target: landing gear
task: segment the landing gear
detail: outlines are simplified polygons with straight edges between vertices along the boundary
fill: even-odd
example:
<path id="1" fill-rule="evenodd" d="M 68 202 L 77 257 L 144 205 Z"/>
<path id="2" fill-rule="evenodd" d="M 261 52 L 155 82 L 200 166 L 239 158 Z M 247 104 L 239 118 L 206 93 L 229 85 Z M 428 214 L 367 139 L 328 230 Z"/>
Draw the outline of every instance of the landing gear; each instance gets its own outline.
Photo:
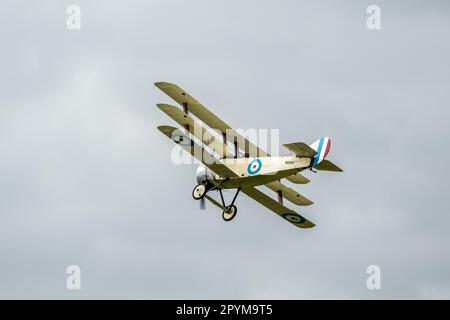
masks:
<path id="1" fill-rule="evenodd" d="M 193 189 L 192 194 L 192 195 L 195 200 L 199 200 L 203 198 L 206 194 L 207 193 L 207 189 L 205 185 L 203 184 L 199 184 Z"/>
<path id="2" fill-rule="evenodd" d="M 222 203 L 224 208 L 222 215 L 224 221 L 230 221 L 236 216 L 237 212 L 237 208 L 234 204 L 235 201 L 239 193 L 241 188 L 238 188 L 236 193 L 230 205 L 226 206 L 222 192 L 222 191 L 220 188 L 219 190 L 221 197 Z"/>
<path id="3" fill-rule="evenodd" d="M 207 198 L 211 201 L 217 206 L 223 208 L 222 216 L 224 221 L 230 221 L 235 218 L 237 212 L 237 208 L 234 204 L 237 197 L 241 189 L 242 188 L 238 188 L 236 193 L 233 198 L 232 203 L 226 206 L 225 201 L 221 188 L 217 186 L 205 184 L 199 184 L 192 190 L 192 195 L 195 200 L 199 200 L 204 201 L 205 199 L 205 195 L 210 191 L 217 189 L 220 195 L 222 204 L 210 198 Z"/>
<path id="4" fill-rule="evenodd" d="M 230 221 L 236 216 L 237 212 L 237 207 L 234 205 L 230 205 L 225 208 L 227 209 L 223 211 L 222 216 L 224 221 Z"/>

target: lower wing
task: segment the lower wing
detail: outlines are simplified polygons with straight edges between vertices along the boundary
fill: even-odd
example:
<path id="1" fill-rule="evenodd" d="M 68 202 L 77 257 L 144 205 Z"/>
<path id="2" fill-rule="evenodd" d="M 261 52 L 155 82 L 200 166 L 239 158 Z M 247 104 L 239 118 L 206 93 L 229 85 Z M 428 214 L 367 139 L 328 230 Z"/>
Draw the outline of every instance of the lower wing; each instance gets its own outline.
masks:
<path id="1" fill-rule="evenodd" d="M 258 202 L 267 208 L 294 225 L 301 228 L 311 228 L 315 226 L 315 224 L 300 215 L 294 211 L 286 207 L 264 193 L 253 187 L 244 187 L 241 191 L 251 198 Z"/>

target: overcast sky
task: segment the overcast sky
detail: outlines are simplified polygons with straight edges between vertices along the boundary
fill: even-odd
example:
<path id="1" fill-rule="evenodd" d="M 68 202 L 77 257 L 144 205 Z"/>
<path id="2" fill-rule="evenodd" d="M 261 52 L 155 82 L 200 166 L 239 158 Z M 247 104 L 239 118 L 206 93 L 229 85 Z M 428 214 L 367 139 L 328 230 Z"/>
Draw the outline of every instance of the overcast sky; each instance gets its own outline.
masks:
<path id="1" fill-rule="evenodd" d="M 3 0 L 0 5 L 0 264 L 0 298 L 138 298 L 334 299 L 357 298 L 450 298 L 449 102 L 450 98 L 450 5 L 448 1 L 289 1 L 86 1 L 31 1 Z M 177 166 L 170 162 L 171 142 L 156 130 L 157 124 L 175 125 L 154 104 L 173 101 L 152 85 L 157 81 L 176 82 L 232 126 L 239 128 L 279 128 L 281 143 L 300 141 L 311 143 L 323 136 L 330 136 L 333 144 L 328 158 L 346 170 L 342 173 L 306 173 L 312 183 L 293 187 L 315 202 L 313 206 L 294 208 L 318 225 L 314 229 L 299 230 L 245 196 L 237 198 L 238 216 L 230 223 L 223 222 L 220 210 L 210 205 L 203 212 L 190 195 L 195 183 L 195 166 Z M 381 30 L 371 31 L 366 28 L 366 7 L 373 3 L 381 7 Z M 66 289 L 66 267 L 75 264 L 81 266 L 81 291 Z M 66 8 L 72 3 L 81 7 L 81 30 L 66 29 Z M 366 269 L 370 264 L 381 267 L 382 290 L 368 290 Z"/>

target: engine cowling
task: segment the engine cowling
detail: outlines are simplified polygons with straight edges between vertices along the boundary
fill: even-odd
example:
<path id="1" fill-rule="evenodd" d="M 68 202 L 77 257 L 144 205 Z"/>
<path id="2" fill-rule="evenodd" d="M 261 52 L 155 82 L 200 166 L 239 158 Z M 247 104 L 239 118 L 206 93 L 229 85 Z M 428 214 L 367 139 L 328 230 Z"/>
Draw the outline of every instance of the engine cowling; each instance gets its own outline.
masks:
<path id="1" fill-rule="evenodd" d="M 197 168 L 196 173 L 196 177 L 197 183 L 202 184 L 204 184 L 211 180 L 213 180 L 213 174 L 211 170 L 202 165 L 199 165 Z"/>

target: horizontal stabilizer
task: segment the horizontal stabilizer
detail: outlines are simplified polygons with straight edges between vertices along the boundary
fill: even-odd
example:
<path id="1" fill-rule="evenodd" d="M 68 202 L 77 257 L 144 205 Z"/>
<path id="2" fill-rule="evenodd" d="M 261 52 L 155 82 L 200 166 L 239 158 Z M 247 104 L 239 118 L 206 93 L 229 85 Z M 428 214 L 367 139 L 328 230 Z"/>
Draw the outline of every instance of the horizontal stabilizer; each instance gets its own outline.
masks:
<path id="1" fill-rule="evenodd" d="M 300 157 L 304 157 L 313 158 L 316 154 L 317 152 L 308 145 L 302 142 L 295 142 L 297 143 L 284 144 L 284 146 L 297 156 Z"/>
<path id="2" fill-rule="evenodd" d="M 343 172 L 343 170 L 329 160 L 322 160 L 319 164 L 315 166 L 315 169 L 323 171 L 330 171 L 339 172 Z"/>
<path id="3" fill-rule="evenodd" d="M 298 173 L 297 174 L 286 177 L 286 179 L 293 183 L 298 184 L 306 184 L 310 182 L 310 180 L 302 175 Z"/>

